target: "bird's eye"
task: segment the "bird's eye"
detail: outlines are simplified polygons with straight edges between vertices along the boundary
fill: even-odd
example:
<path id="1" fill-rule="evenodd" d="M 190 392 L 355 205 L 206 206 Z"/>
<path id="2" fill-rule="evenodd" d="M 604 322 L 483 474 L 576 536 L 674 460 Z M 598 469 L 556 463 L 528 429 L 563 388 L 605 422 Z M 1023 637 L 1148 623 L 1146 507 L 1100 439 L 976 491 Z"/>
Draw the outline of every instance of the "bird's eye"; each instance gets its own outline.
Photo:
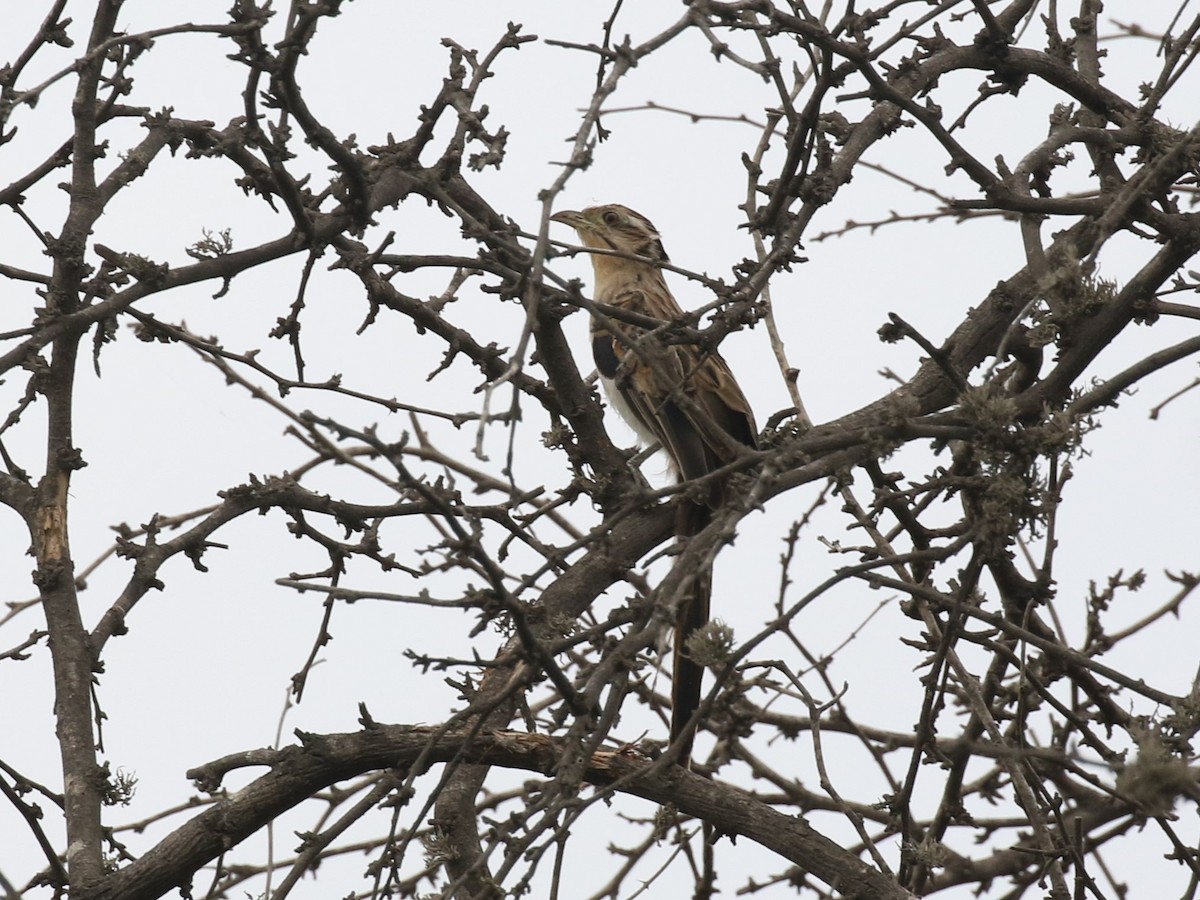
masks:
<path id="1" fill-rule="evenodd" d="M 616 226 L 620 221 L 620 215 L 615 211 L 609 210 L 604 213 L 602 218 L 603 218 L 604 223 L 610 226 Z"/>

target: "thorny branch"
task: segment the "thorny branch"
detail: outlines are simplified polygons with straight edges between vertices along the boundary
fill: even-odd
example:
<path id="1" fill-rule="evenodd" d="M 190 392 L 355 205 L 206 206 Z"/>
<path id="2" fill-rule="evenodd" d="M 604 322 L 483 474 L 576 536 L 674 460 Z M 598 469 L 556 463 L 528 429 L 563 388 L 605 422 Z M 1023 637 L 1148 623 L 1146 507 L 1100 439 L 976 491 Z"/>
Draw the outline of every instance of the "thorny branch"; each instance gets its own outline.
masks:
<path id="1" fill-rule="evenodd" d="M 1196 893 L 1200 856 L 1176 809 L 1199 798 L 1192 743 L 1200 722 L 1200 675 L 1173 679 L 1142 659 L 1169 622 L 1189 616 L 1200 575 L 1173 559 L 1164 573 L 1115 563 L 1075 597 L 1062 570 L 1093 534 L 1072 517 L 1079 461 L 1129 392 L 1175 377 L 1166 402 L 1187 403 L 1198 344 L 1195 306 L 1162 298 L 1198 290 L 1200 125 L 1190 122 L 1200 17 L 1110 27 L 1090 0 L 1071 16 L 1029 0 L 878 6 L 697 0 L 655 32 L 618 1 L 588 40 L 506 26 L 482 52 L 451 36 L 438 45 L 446 69 L 410 116 L 390 108 L 386 139 L 363 146 L 329 114 L 323 36 L 384 14 L 329 0 L 275 16 L 271 4 L 237 0 L 225 21 L 123 31 L 120 0 L 98 0 L 91 21 L 73 24 L 57 1 L 0 70 L 0 140 L 10 161 L 0 206 L 36 253 L 6 247 L 0 268 L 13 296 L 0 331 L 0 501 L 23 531 L 3 569 L 34 574 L 10 588 L 0 672 L 15 679 L 48 659 L 54 703 L 56 770 L 0 762 L 4 815 L 38 861 L 0 879 L 10 896 L 155 898 L 186 885 L 216 897 L 265 886 L 280 900 L 348 854 L 368 853 L 367 881 L 340 895 L 487 898 L 563 887 L 571 861 L 600 896 L 636 893 L 635 879 L 678 895 L 734 884 L 747 895 L 782 881 L 804 896 L 912 897 L 966 884 L 979 896 L 1123 897 L 1125 836 L 1140 829 Z M 694 486 L 662 486 L 612 432 L 575 329 L 583 315 L 631 317 L 592 298 L 548 219 L 608 158 L 611 136 L 644 141 L 647 162 L 675 153 L 635 133 L 642 122 L 744 131 L 742 206 L 718 224 L 726 255 L 701 267 L 675 259 L 667 272 L 702 298 L 685 322 L 632 321 L 669 345 L 759 338 L 776 363 L 751 377 L 782 387 L 759 446 L 727 466 L 737 496 L 686 544 L 669 545 L 675 503 Z M 168 799 L 120 827 L 112 808 L 131 801 L 136 780 L 101 740 L 122 649 L 157 645 L 153 613 L 171 604 L 214 644 L 241 625 L 187 599 L 218 577 L 219 560 L 239 570 L 238 601 L 257 610 L 271 584 L 317 618 L 289 659 L 294 700 L 307 706 L 343 635 L 381 627 L 413 672 L 394 692 L 427 726 L 380 725 L 362 703 L 357 733 L 300 735 L 292 747 L 237 751 L 189 772 L 210 798 Z M 924 307 L 889 309 L 878 335 L 912 360 L 912 376 L 856 406 L 809 374 L 794 309 L 818 322 L 820 298 L 793 289 L 823 238 L 892 240 L 914 222 L 929 230 L 990 228 L 1021 250 L 1019 263 L 981 297 L 954 285 L 951 265 L 923 292 L 948 314 L 935 332 Z M 549 183 L 514 200 L 486 176 L 508 162 L 512 123 L 495 121 L 517 53 L 583 84 L 569 121 L 546 123 L 569 147 Z M 715 559 L 717 618 L 686 649 L 709 668 L 694 775 L 661 752 L 667 701 L 659 662 L 684 585 Z M 231 222 L 264 211 L 266 230 L 222 228 L 156 259 L 144 227 L 118 227 L 123 202 L 205 166 L 220 167 Z M 216 43 L 242 80 L 234 117 L 192 118 L 144 102 L 143 59 L 165 57 L 183 36 Z M 737 108 L 628 97 L 660 60 L 699 75 L 714 57 Z M 756 841 L 779 861 L 776 873 L 743 872 L 704 831 Z M 287 861 L 256 854 L 251 835 L 310 817 Z M 1152 45 L 1140 92 L 1124 93 L 1105 70 L 1120 53 Z M 869 611 L 826 643 L 820 617 L 858 601 L 870 590 Z M 94 476 L 122 487 L 96 539 Z M 61 135 L 33 117 L 71 84 Z M 179 383 L 166 403 L 118 387 L 129 370 L 146 386 Z M 722 171 L 701 140 L 679 162 Z M 231 397 L 255 410 L 253 425 L 222 420 Z M 1038 123 L 997 141 L 988 118 Z M 1122 343 L 1133 325 L 1154 345 L 1129 357 Z M 224 785 L 251 766 L 269 770 L 238 791 Z M 183 439 L 156 423 L 185 407 Z M 901 135 L 919 144 L 921 161 L 892 150 Z M 284 439 L 259 444 L 254 429 L 266 420 Z M 847 187 L 880 185 L 864 208 Z M 218 435 L 211 459 L 186 445 Z M 850 302 L 854 273 L 846 273 L 835 302 Z M 1122 606 L 1135 591 L 1151 598 L 1134 614 Z M 777 586 L 760 589 L 778 552 Z M 75 364 L 89 339 L 92 369 Z M 289 642 L 284 626 L 259 643 Z"/>

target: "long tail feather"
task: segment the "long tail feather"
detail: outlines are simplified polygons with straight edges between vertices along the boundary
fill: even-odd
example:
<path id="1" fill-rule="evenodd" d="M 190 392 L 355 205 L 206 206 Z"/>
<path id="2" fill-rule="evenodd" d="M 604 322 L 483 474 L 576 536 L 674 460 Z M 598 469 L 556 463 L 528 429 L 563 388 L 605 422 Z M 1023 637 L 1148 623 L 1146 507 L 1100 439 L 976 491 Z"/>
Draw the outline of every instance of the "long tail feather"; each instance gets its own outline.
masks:
<path id="1" fill-rule="evenodd" d="M 692 635 L 709 621 L 711 597 L 711 570 L 706 568 L 694 579 L 692 594 L 681 602 L 677 611 L 674 638 L 671 729 L 670 734 L 673 744 L 687 729 L 687 725 L 699 706 L 702 688 L 703 668 L 687 655 L 687 642 Z M 680 506 L 676 527 L 679 537 L 689 537 L 696 534 L 707 525 L 711 517 L 711 511 L 706 505 L 685 503 Z M 689 731 L 682 745 L 679 759 L 685 765 L 689 765 L 695 729 Z"/>

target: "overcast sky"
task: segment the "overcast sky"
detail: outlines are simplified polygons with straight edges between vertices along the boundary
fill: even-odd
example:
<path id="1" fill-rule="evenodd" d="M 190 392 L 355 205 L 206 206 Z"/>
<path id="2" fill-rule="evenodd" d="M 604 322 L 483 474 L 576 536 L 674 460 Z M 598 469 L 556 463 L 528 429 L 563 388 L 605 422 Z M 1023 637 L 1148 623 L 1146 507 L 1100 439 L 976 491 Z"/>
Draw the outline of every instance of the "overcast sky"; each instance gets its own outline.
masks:
<path id="1" fill-rule="evenodd" d="M 321 597 L 274 586 L 275 579 L 324 564 L 286 535 L 280 518 L 273 530 L 249 520 L 230 529 L 231 552 L 207 554 L 207 576 L 178 559 L 165 569 L 166 589 L 143 600 L 131 636 L 110 643 L 102 686 L 107 760 L 138 775 L 139 795 L 114 821 L 137 818 L 194 793 L 183 771 L 222 754 L 273 742 L 288 688 L 318 630 Z M 298 76 L 313 110 L 339 137 L 355 134 L 362 147 L 409 134 L 447 71 L 446 37 L 482 52 L 515 20 L 540 39 L 502 55 L 484 92 L 492 124 L 511 131 L 505 165 L 474 180 L 494 206 L 536 231 L 542 191 L 556 178 L 595 83 L 594 58 L 545 41 L 595 42 L 611 6 L 593 1 L 396 3 L 356 0 L 323 26 Z M 912 343 L 882 344 L 875 333 L 894 310 L 936 342 L 1024 260 L 1017 230 L 985 220 L 957 227 L 908 224 L 814 240 L 845 223 L 931 210 L 931 199 L 865 169 L 811 227 L 804 249 L 809 262 L 771 284 L 776 312 L 808 411 L 818 423 L 854 410 L 891 388 L 881 371 L 912 375 L 922 354 Z M 74 556 L 82 568 L 108 549 L 115 523 L 139 523 L 215 503 L 222 488 L 303 463 L 308 454 L 284 432 L 287 421 L 224 382 L 217 371 L 180 349 L 136 342 L 126 330 L 101 359 L 102 377 L 81 365 L 77 441 L 90 465 L 74 479 Z M 1194 394 L 1171 405 L 1149 429 L 1147 413 L 1193 376 L 1178 366 L 1145 381 L 1089 439 L 1058 526 L 1064 534 L 1085 526 L 1093 540 L 1064 543 L 1058 564 L 1060 602 L 1070 631 L 1081 629 L 1087 580 L 1142 566 L 1149 585 L 1113 617 L 1133 622 L 1173 592 L 1162 571 L 1195 564 L 1200 481 L 1194 477 L 1200 427 Z M 609 114 L 593 167 L 572 177 L 561 207 L 623 202 L 653 219 L 675 264 L 724 279 L 753 248 L 737 208 L 746 195 L 742 157 L 760 137 L 756 125 L 641 110 Z M 361 700 L 381 722 L 440 720 L 456 692 L 400 656 L 394 606 L 360 604 L 337 610 L 333 641 L 283 730 L 354 730 Z M 179 154 L 121 196 L 100 221 L 95 241 L 177 266 L 204 231 L 231 228 L 238 248 L 286 233 L 287 219 L 240 195 L 225 163 L 188 161 Z M 310 378 L 336 374 L 379 391 L 380 378 L 424 378 L 438 358 L 396 353 L 403 324 L 394 321 L 355 338 L 365 308 L 353 277 L 318 272 L 304 328 L 322 338 L 309 345 Z M 646 104 L 761 122 L 773 92 L 753 75 L 686 41 L 639 66 L 608 105 L 619 108 Z M 244 70 L 226 59 L 232 45 L 197 35 L 165 37 L 133 70 L 137 89 L 126 102 L 223 124 L 240 113 Z M 153 299 L 147 308 L 240 350 L 264 344 L 263 360 L 285 366 L 288 349 L 263 337 L 297 291 L 299 259 L 240 277 L 228 295 L 214 300 L 212 284 Z M 717 614 L 743 629 L 759 628 L 777 589 L 781 531 L 816 495 L 815 488 L 748 520 L 717 573 Z M 0 664 L 0 758 L 48 785 L 59 779 L 48 658 L 43 648 L 29 662 Z M 878 667 L 879 679 L 856 679 L 848 703 L 880 726 L 911 729 L 914 708 L 892 692 L 921 658 L 896 638 L 920 629 L 893 605 L 861 630 L 833 680 L 851 680 L 860 666 Z M 68 135 L 72 84 L 68 79 L 12 118 L 18 137 L 0 149 L 5 184 L 41 160 Z M 1141 656 L 1141 668 L 1164 689 L 1186 693 L 1196 669 L 1194 614 L 1114 653 L 1110 666 Z M 762 328 L 732 336 L 722 347 L 762 422 L 790 404 Z M 1046 131 L 1047 95 L 1032 87 L 970 132 L 971 147 L 1018 156 Z M 870 157 L 952 196 L 972 192 L 963 175 L 945 176 L 943 156 L 919 129 L 907 129 Z M 829 652 L 886 597 L 856 589 L 815 606 L 805 626 L 812 651 Z M 381 230 L 396 229 L 400 252 L 440 251 L 458 236 L 454 223 L 420 203 L 380 216 Z M 132 33 L 180 20 L 221 21 L 230 0 L 130 0 L 120 21 Z M 0 592 L 8 603 L 31 597 L 29 541 L 16 515 L 0 513 Z M 462 621 L 406 608 L 403 629 L 425 651 L 461 655 Z M 8 807 L 0 808 L 0 872 L 22 881 L 39 859 L 27 834 Z M 1178 322 L 1124 333 L 1097 378 L 1188 334 Z M 1150 76 L 1154 44 L 1125 39 L 1108 45 L 1107 69 L 1120 92 Z M 676 19 L 681 4 L 626 3 L 613 32 L 642 40 Z M 42 249 L 10 209 L 0 209 L 5 263 L 46 271 Z M 8 3 L 0 36 L 0 64 L 17 56 L 47 4 Z M 92 626 L 129 576 L 127 562 L 102 566 L 83 595 Z M 92 4 L 71 3 L 76 48 L 38 58 L 24 77 L 31 84 L 68 64 L 85 41 Z M 0 332 L 27 326 L 38 301 L 27 284 L 5 282 L 0 310 Z M 508 346 L 519 336 L 520 317 L 494 315 L 485 296 L 462 302 L 482 331 Z M 320 398 L 321 408 L 398 437 L 407 422 L 358 405 Z M 517 480 L 536 481 L 539 465 L 563 465 L 539 450 L 539 422 L 520 429 Z M 1105 16 L 1161 30 L 1174 4 L 1109 3 Z M 6 448 L 40 470 L 37 409 L 5 439 Z M 53 232 L 62 223 L 66 196 L 44 185 L 29 194 L 39 225 Z M 1161 865 L 1132 899 L 1180 895 L 1186 874 Z M 1145 252 L 1119 240 L 1102 261 L 1102 274 L 1120 280 Z M 428 388 L 474 398 L 475 373 L 461 364 Z M 826 548 L 812 540 L 803 545 L 793 578 L 830 570 Z M 291 895 L 306 900 L 352 889 L 329 870 Z M 0 629 L 4 650 L 44 623 L 34 609 Z M 590 266 L 583 258 L 555 260 L 554 272 L 590 283 Z M 682 306 L 709 302 L 695 283 L 672 279 Z M 363 570 L 358 584 L 402 592 L 412 586 Z M 502 465 L 508 435 L 497 429 L 487 444 L 493 472 Z M 113 131 L 113 156 L 142 133 L 133 120 Z M 14 372 L 0 388 L 6 413 L 25 386 Z M 585 321 L 577 315 L 569 327 L 586 370 Z M 752 846 L 738 844 L 747 866 L 778 870 Z M 832 540 L 850 540 L 832 514 L 818 530 Z M 1194 122 L 1195 108 L 1166 111 L 1181 128 Z M 853 777 L 856 763 L 834 759 L 834 777 Z M 287 856 L 296 840 L 285 831 L 276 847 Z M 501 640 L 489 633 L 480 653 L 491 653 Z M 613 424 L 614 437 L 631 444 L 632 434 Z M 1185 810 L 1184 832 L 1194 831 L 1194 810 Z"/>

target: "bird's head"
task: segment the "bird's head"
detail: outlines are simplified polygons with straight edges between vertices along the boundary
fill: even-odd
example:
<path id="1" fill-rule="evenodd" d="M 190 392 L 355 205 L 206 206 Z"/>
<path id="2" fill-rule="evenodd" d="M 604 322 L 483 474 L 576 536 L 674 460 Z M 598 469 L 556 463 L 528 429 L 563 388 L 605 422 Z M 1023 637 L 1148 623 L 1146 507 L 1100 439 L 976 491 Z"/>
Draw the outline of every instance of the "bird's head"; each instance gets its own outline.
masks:
<path id="1" fill-rule="evenodd" d="M 558 212 L 551 216 L 551 220 L 569 225 L 576 230 L 582 243 L 587 247 L 643 257 L 659 263 L 668 261 L 658 231 L 646 217 L 618 203 L 585 208 L 581 211 L 567 210 Z M 593 260 L 599 270 L 606 255 L 593 255 Z M 608 256 L 611 261 L 621 258 Z"/>

